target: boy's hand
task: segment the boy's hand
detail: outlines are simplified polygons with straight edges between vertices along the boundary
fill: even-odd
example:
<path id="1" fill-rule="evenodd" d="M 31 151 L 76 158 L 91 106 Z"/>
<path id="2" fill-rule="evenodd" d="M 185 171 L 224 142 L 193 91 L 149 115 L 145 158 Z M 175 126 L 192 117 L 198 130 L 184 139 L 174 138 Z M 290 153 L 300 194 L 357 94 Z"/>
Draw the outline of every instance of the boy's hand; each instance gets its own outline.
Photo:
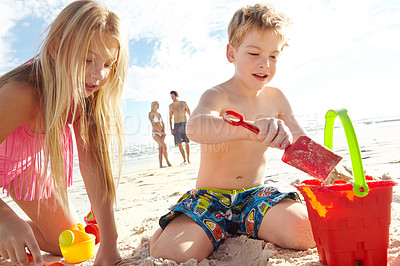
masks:
<path id="1" fill-rule="evenodd" d="M 289 129 L 285 124 L 283 120 L 278 119 L 274 118 L 264 118 L 254 121 L 254 125 L 259 128 L 260 132 L 257 136 L 257 141 L 269 147 L 276 148 L 283 150 L 293 143 L 293 138 L 292 134 Z"/>

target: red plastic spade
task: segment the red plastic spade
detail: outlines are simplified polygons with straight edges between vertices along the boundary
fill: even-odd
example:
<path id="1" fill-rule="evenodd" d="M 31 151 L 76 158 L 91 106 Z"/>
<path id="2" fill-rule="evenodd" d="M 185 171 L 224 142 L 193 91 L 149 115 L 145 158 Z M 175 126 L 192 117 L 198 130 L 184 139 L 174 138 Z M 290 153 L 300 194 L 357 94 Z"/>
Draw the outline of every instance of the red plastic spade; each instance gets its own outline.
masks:
<path id="1" fill-rule="evenodd" d="M 317 178 L 323 180 L 325 180 L 340 161 L 342 157 L 334 153 L 327 148 L 315 142 L 307 136 L 301 136 L 291 145 L 286 149 L 282 157 L 282 161 Z"/>
<path id="2" fill-rule="evenodd" d="M 291 145 L 286 149 L 282 157 L 282 161 L 319 179 L 325 180 L 340 161 L 342 157 L 334 153 L 327 148 L 315 142 L 307 136 L 301 136 Z M 259 129 L 253 125 L 244 121 L 242 115 L 231 110 L 227 110 L 223 115 L 223 120 L 234 126 L 242 126 L 252 131 L 257 134 L 259 133 Z"/>

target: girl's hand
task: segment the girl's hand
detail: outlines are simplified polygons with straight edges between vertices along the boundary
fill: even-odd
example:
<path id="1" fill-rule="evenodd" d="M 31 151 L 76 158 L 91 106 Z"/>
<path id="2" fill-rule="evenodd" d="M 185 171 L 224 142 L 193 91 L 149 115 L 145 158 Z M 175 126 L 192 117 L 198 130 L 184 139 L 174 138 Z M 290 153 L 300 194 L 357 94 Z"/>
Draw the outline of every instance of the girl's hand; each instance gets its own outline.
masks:
<path id="1" fill-rule="evenodd" d="M 293 138 L 292 134 L 289 129 L 285 124 L 283 120 L 278 119 L 274 118 L 264 118 L 254 121 L 254 125 L 259 128 L 260 131 L 258 135 L 256 135 L 256 140 L 264 145 L 269 147 L 276 148 L 283 150 L 293 143 Z"/>
<path id="2" fill-rule="evenodd" d="M 109 245 L 100 242 L 100 246 L 98 251 L 96 257 L 94 265 L 97 266 L 105 266 L 118 265 L 121 261 L 122 260 L 116 245 Z"/>
<path id="3" fill-rule="evenodd" d="M 36 263 L 35 265 L 43 265 L 43 262 L 39 247 L 35 238 L 33 231 L 27 222 L 24 221 L 14 214 L 13 215 L 0 218 L 0 255 L 5 259 L 10 259 L 14 263 L 19 263 L 23 265 L 29 265 L 29 259 L 26 253 L 25 247 L 27 247 L 34 259 Z"/>

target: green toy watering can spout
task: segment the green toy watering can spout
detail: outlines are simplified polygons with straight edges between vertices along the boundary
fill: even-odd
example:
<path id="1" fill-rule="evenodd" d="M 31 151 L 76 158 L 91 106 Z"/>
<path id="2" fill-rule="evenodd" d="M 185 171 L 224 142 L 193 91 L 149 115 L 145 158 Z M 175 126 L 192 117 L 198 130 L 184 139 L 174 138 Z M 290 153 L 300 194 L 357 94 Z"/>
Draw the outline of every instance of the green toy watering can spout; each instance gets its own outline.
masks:
<path id="1" fill-rule="evenodd" d="M 365 176 L 361 159 L 360 149 L 358 143 L 351 120 L 350 119 L 347 114 L 347 109 L 338 109 L 336 110 L 330 110 L 326 113 L 325 120 L 324 145 L 328 148 L 332 150 L 333 144 L 333 133 L 334 121 L 338 115 L 344 128 L 344 129 L 349 148 L 352 166 L 353 171 L 354 181 L 353 191 L 357 197 L 364 197 L 369 193 L 369 188 L 365 180 Z"/>

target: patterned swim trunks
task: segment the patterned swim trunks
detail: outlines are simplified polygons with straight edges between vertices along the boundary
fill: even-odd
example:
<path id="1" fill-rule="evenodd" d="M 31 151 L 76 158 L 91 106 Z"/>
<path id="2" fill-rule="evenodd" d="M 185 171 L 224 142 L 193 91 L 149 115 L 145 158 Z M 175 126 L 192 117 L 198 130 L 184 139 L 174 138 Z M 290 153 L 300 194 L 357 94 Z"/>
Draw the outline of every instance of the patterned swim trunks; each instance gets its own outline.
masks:
<path id="1" fill-rule="evenodd" d="M 219 246 L 222 241 L 231 236 L 235 235 L 244 234 L 253 238 L 257 238 L 259 227 L 264 216 L 268 209 L 283 199 L 288 198 L 298 201 L 300 201 L 298 194 L 296 192 L 282 193 L 273 187 L 265 187 L 262 186 L 249 189 L 237 190 L 207 189 L 194 189 L 184 194 L 179 200 L 177 204 L 172 207 L 170 212 L 160 218 L 159 223 L 163 230 L 171 221 L 182 213 L 193 219 L 196 223 L 200 225 L 207 234 L 215 249 Z"/>

